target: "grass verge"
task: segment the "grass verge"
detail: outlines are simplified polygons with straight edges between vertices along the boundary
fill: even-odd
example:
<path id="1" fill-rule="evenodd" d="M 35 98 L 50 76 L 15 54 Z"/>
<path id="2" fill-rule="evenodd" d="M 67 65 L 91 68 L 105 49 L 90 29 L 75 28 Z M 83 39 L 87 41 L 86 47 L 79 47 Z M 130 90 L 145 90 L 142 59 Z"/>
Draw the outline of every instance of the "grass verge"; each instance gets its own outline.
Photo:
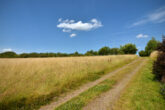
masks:
<path id="1" fill-rule="evenodd" d="M 109 78 L 95 86 L 82 93 L 78 96 L 74 98 L 60 106 L 55 109 L 56 110 L 80 110 L 87 104 L 99 95 L 104 92 L 110 89 L 119 81 L 127 74 L 128 74 L 136 68 L 136 66 L 140 64 L 142 60 L 140 60 L 135 63 L 124 69 L 117 73 L 113 76 Z"/>
<path id="2" fill-rule="evenodd" d="M 152 68 L 153 62 L 150 60 L 148 60 L 147 64 L 136 74 L 125 90 L 123 92 L 120 98 L 116 104 L 114 108 L 114 110 L 164 110 L 165 108 L 165 100 L 164 100 L 162 95 L 160 94 L 160 90 L 161 86 L 160 82 L 155 81 L 154 78 L 154 74 L 152 74 Z"/>

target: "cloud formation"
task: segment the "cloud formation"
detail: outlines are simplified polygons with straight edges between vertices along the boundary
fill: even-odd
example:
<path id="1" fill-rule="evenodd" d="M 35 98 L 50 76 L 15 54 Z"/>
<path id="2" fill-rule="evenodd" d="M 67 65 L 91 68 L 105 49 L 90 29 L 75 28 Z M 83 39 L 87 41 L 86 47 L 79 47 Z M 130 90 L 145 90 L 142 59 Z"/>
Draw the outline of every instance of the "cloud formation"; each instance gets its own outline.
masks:
<path id="1" fill-rule="evenodd" d="M 62 20 L 62 18 L 60 18 L 58 19 L 59 25 L 58 23 L 57 28 L 61 28 L 63 32 L 67 32 L 78 31 L 90 31 L 90 30 L 98 28 L 103 26 L 100 20 L 99 22 L 97 19 L 92 19 L 88 22 L 77 21 L 77 23 L 75 20 L 71 20 L 67 19 L 66 20 Z"/>
<path id="2" fill-rule="evenodd" d="M 77 36 L 75 35 L 77 34 L 74 33 L 70 34 L 70 36 L 71 38 Z"/>
<path id="3" fill-rule="evenodd" d="M 148 36 L 149 35 L 139 34 L 135 37 L 138 38 L 147 38 Z"/>
<path id="4" fill-rule="evenodd" d="M 165 7 L 161 7 L 163 8 L 160 8 L 154 11 L 154 12 L 143 17 L 144 18 L 140 20 L 134 23 L 133 23 L 131 27 L 132 27 L 144 24 L 149 23 L 160 23 L 165 22 Z"/>
<path id="5" fill-rule="evenodd" d="M 83 23 L 82 21 L 78 21 L 76 22 L 73 20 L 67 20 L 69 19 L 63 20 L 59 19 L 59 23 L 60 22 L 57 26 L 58 28 L 62 28 L 66 30 L 75 30 L 84 31 L 88 31 L 92 29 L 96 29 L 97 28 L 102 27 L 102 23 L 96 19 L 93 19 L 89 22 L 85 22 Z"/>
<path id="6" fill-rule="evenodd" d="M 5 48 L 7 49 L 2 49 L 2 52 L 14 51 L 10 48 Z"/>

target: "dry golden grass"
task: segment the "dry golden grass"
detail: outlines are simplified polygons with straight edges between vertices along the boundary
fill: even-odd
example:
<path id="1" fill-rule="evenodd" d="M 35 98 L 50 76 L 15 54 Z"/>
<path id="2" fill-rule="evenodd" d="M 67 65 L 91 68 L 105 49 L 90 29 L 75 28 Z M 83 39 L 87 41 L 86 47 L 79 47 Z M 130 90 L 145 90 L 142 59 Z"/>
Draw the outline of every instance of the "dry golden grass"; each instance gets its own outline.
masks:
<path id="1" fill-rule="evenodd" d="M 150 54 L 150 58 L 154 60 L 156 60 L 159 53 L 158 51 L 154 51 Z"/>
<path id="2" fill-rule="evenodd" d="M 78 86 L 88 81 L 97 79 L 99 74 L 103 74 L 117 68 L 122 66 L 123 65 L 128 63 L 137 58 L 137 56 L 135 55 L 114 55 L 110 56 L 103 56 L 87 57 L 83 57 L 49 58 L 32 58 L 4 59 L 0 59 L 0 103 L 7 103 L 11 101 L 14 102 L 15 100 L 19 100 L 23 98 L 27 99 L 26 103 L 30 103 L 31 99 L 29 98 L 33 97 L 37 97 L 49 95 L 49 94 L 54 93 L 55 96 L 60 94 L 68 90 Z M 94 79 L 89 79 L 92 78 Z"/>

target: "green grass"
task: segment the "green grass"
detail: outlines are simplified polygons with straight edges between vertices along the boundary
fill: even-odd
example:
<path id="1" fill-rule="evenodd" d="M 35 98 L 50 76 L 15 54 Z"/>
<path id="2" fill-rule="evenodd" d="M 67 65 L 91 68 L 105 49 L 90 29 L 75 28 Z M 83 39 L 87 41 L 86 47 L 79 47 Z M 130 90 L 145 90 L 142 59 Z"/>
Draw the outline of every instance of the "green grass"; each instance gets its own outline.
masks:
<path id="1" fill-rule="evenodd" d="M 164 100 L 162 95 L 160 94 L 160 90 L 161 86 L 160 82 L 155 81 L 154 78 L 154 74 L 152 74 L 152 67 L 153 63 L 150 59 L 145 66 L 140 70 L 132 80 L 126 89 L 125 89 L 118 102 L 116 103 L 115 108 L 114 110 L 165 110 L 165 100 Z"/>
<path id="2" fill-rule="evenodd" d="M 109 78 L 95 86 L 82 93 L 78 96 L 65 103 L 54 110 L 80 110 L 87 104 L 92 100 L 102 93 L 108 90 L 109 90 L 119 81 L 127 74 L 134 70 L 135 67 L 141 63 L 141 60 L 139 60 L 139 61 L 120 71 L 113 76 Z"/>
<path id="3" fill-rule="evenodd" d="M 79 97 L 74 98 L 63 105 L 59 107 L 56 109 L 54 110 L 79 110 L 91 100 L 95 97 L 102 93 L 103 92 L 104 92 L 108 90 L 115 84 L 115 81 L 113 80 L 108 79 L 104 81 L 98 85 L 92 88 L 78 96 Z"/>

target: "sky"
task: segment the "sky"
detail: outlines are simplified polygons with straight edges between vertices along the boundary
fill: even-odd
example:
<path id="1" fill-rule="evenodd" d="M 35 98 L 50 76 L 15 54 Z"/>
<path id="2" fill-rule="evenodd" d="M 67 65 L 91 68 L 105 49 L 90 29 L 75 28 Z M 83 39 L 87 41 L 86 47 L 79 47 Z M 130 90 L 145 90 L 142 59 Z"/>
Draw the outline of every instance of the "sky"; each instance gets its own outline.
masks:
<path id="1" fill-rule="evenodd" d="M 162 34 L 165 34 L 165 0 L 0 0 L 0 52 L 9 51 L 15 51 L 16 53 L 31 52 L 57 52 L 72 53 L 76 51 L 84 53 L 88 50 L 97 50 L 104 46 L 108 46 L 111 48 L 130 43 L 136 44 L 138 50 L 143 50 L 145 47 L 147 42 L 154 36 L 156 39 L 161 41 Z"/>

